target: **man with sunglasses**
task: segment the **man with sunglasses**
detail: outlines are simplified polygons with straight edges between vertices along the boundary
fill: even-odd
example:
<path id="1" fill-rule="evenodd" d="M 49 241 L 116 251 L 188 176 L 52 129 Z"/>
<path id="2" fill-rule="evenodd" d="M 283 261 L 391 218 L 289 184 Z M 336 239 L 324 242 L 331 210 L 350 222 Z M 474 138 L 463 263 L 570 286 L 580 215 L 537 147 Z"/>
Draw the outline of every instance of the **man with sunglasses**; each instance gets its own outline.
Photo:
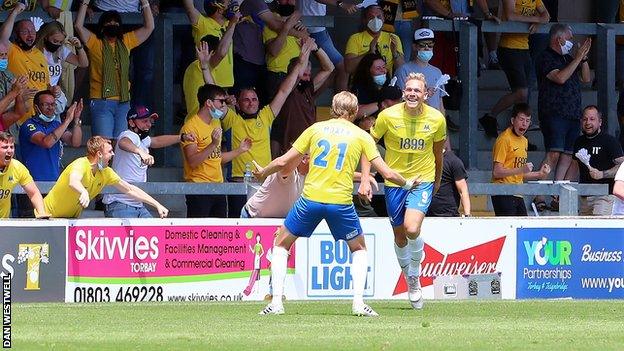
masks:
<path id="1" fill-rule="evenodd" d="M 225 89 L 212 84 L 206 84 L 198 89 L 197 97 L 200 108 L 198 112 L 187 120 L 181 130 L 181 134 L 191 134 L 195 136 L 195 140 L 182 140 L 180 144 L 183 152 L 184 179 L 188 182 L 203 183 L 222 183 L 224 179 L 221 165 L 229 162 L 236 157 L 248 151 L 251 147 L 251 141 L 248 137 L 241 141 L 237 148 L 231 151 L 222 153 L 221 146 L 222 133 L 221 120 L 228 111 Z M 225 195 L 186 195 L 187 218 L 203 218 L 208 217 L 225 218 L 227 214 L 227 201 Z"/>
<path id="2" fill-rule="evenodd" d="M 405 82 L 409 73 L 420 73 L 424 75 L 427 83 L 427 87 L 426 104 L 440 111 L 445 117 L 447 124 L 447 128 L 451 131 L 458 131 L 459 127 L 446 115 L 444 106 L 440 91 L 443 86 L 435 88 L 436 83 L 443 73 L 439 68 L 431 64 L 430 61 L 434 54 L 435 39 L 434 32 L 427 28 L 422 28 L 415 31 L 412 47 L 412 60 L 402 65 L 395 74 L 397 81 L 397 85 L 402 91 L 405 87 Z"/>

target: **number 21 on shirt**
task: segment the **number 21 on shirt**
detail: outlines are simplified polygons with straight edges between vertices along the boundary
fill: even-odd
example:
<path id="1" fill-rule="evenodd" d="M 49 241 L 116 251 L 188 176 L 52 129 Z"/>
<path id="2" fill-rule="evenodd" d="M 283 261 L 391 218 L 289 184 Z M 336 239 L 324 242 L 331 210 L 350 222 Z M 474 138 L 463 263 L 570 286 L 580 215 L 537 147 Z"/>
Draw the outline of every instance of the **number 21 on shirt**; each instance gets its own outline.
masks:
<path id="1" fill-rule="evenodd" d="M 343 166 L 346 152 L 348 147 L 347 143 L 339 143 L 333 146 L 327 139 L 322 139 L 318 141 L 317 146 L 322 149 L 321 153 L 314 159 L 313 165 L 318 167 L 325 168 L 328 166 L 328 155 L 333 147 L 337 148 L 339 152 L 338 157 L 334 166 L 336 170 L 340 171 Z"/>

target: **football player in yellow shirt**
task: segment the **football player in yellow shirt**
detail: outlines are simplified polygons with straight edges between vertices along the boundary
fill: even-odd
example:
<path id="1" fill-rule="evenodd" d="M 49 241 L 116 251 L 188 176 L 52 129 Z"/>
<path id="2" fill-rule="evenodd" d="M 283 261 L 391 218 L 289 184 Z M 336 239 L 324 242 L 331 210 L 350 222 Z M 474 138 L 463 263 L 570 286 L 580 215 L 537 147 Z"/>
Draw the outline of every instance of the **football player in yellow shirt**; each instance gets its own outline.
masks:
<path id="1" fill-rule="evenodd" d="M 78 218 L 84 208 L 88 207 L 90 201 L 98 195 L 105 186 L 110 185 L 116 188 L 119 192 L 127 195 L 137 200 L 148 204 L 155 208 L 162 219 L 168 215 L 168 209 L 163 206 L 149 195 L 139 188 L 121 179 L 108 164 L 114 155 L 111 141 L 99 136 L 93 136 L 87 142 L 87 156 L 79 158 L 66 167 L 53 187 L 44 200 L 45 211 L 53 217 L 62 218 Z"/>
<path id="2" fill-rule="evenodd" d="M 18 183 L 21 185 L 31 201 L 33 206 L 37 211 L 37 218 L 47 218 L 50 216 L 45 213 L 42 196 L 27 168 L 23 164 L 17 160 L 13 159 L 15 150 L 14 137 L 7 132 L 0 132 L 0 218 L 9 218 L 11 207 L 11 194 L 13 189 Z"/>
<path id="3" fill-rule="evenodd" d="M 420 273 L 420 264 L 423 256 L 424 242 L 420 236 L 421 226 L 433 196 L 440 185 L 443 166 L 443 149 L 446 136 L 446 124 L 444 116 L 437 110 L 425 104 L 427 89 L 425 77 L 420 73 L 410 73 L 407 78 L 403 92 L 404 101 L 379 112 L 375 125 L 370 130 L 371 136 L 377 140 L 383 138 L 386 146 L 385 159 L 389 166 L 399 171 L 404 178 L 418 177 L 420 184 L 415 189 L 406 190 L 386 181 L 385 192 L 386 204 L 395 238 L 395 250 L 400 267 L 407 279 L 408 287 L 408 297 L 413 308 L 421 309 L 423 305 L 422 294 L 419 281 Z M 362 179 L 359 194 L 370 196 L 370 184 Z M 364 174 L 368 175 L 369 165 L 364 163 L 362 168 Z"/>
<path id="4" fill-rule="evenodd" d="M 302 196 L 297 200 L 288 214 L 275 242 L 272 259 L 272 279 L 274 292 L 272 302 L 258 314 L 284 314 L 282 299 L 284 279 L 286 275 L 288 251 L 298 237 L 309 237 L 321 220 L 325 219 L 335 240 L 346 240 L 352 255 L 352 271 L 354 296 L 352 308 L 353 315 L 364 316 L 378 316 L 372 308 L 364 303 L 363 297 L 368 265 L 366 246 L 359 220 L 352 201 L 353 179 L 355 170 L 360 159 L 370 161 L 388 181 L 408 189 L 414 186 L 414 180 L 406 180 L 399 173 L 389 168 L 381 158 L 374 142 L 368 134 L 352 123 L 357 113 L 358 103 L 356 96 L 344 91 L 334 96 L 331 109 L 332 119 L 316 123 L 305 130 L 286 154 L 274 160 L 264 168 L 258 167 L 256 175 L 260 180 L 286 167 L 291 167 L 299 163 L 307 152 L 310 156 L 309 172 L 306 177 Z"/>

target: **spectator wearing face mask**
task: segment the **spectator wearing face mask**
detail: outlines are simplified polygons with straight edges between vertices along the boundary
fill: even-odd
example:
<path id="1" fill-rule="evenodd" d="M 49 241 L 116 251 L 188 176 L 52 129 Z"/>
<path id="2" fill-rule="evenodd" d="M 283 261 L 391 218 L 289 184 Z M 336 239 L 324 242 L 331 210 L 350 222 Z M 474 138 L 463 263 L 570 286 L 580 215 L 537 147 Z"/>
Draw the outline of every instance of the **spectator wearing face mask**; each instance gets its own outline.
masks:
<path id="1" fill-rule="evenodd" d="M 75 147 L 79 147 L 82 141 L 81 114 L 83 107 L 82 101 L 71 106 L 62 122 L 58 120 L 55 110 L 57 102 L 52 91 L 44 90 L 36 94 L 33 101 L 35 106 L 35 115 L 24 123 L 20 129 L 20 140 L 22 160 L 30 171 L 34 179 L 38 181 L 56 181 L 60 173 L 60 161 L 62 154 L 62 143 Z"/>
<path id="2" fill-rule="evenodd" d="M 564 24 L 554 24 L 550 30 L 550 46 L 541 54 L 537 66 L 537 73 L 539 90 L 538 103 L 538 112 L 546 153 L 543 163 L 548 164 L 554 171 L 554 180 L 565 180 L 571 164 L 575 141 L 580 131 L 580 118 L 582 114 L 582 105 L 581 82 L 588 83 L 591 79 L 587 56 L 591 47 L 591 39 L 586 39 L 581 47 L 572 52 L 574 45 L 571 41 L 573 37 L 571 28 Z M 554 196 L 550 206 L 552 210 L 558 210 L 558 199 Z M 542 199 L 538 197 L 535 202 L 538 209 L 545 207 Z"/>
<path id="3" fill-rule="evenodd" d="M 182 133 L 195 135 L 195 141 L 182 141 L 181 146 L 183 154 L 184 178 L 186 182 L 201 183 L 223 183 L 223 174 L 221 165 L 229 162 L 234 158 L 248 151 L 252 143 L 247 139 L 242 141 L 238 149 L 222 153 L 221 144 L 222 130 L 220 121 L 228 110 L 226 93 L 224 89 L 212 84 L 207 84 L 199 88 L 197 95 L 199 107 L 198 113 L 186 120 L 182 128 Z M 192 218 L 212 217 L 223 218 L 227 217 L 227 201 L 225 195 L 186 195 L 187 217 Z"/>
<path id="4" fill-rule="evenodd" d="M 19 132 L 19 142 L 21 149 L 21 159 L 36 181 L 56 181 L 61 173 L 61 159 L 63 152 L 63 143 L 73 147 L 79 147 L 82 141 L 81 114 L 83 107 L 82 101 L 72 104 L 65 115 L 65 119 L 61 122 L 56 113 L 57 102 L 53 92 L 46 90 L 37 93 L 34 98 L 35 115 L 23 123 Z M 33 217 L 33 208 L 28 198 L 23 195 L 18 195 L 18 217 Z"/>
<path id="5" fill-rule="evenodd" d="M 149 152 L 149 148 L 160 148 L 173 145 L 185 141 L 190 142 L 195 141 L 195 135 L 183 133 L 179 135 L 163 135 L 150 137 L 150 131 L 154 122 L 159 116 L 155 113 L 151 113 L 149 109 L 143 106 L 136 106 L 129 111 L 127 117 L 128 129 L 119 135 L 115 148 L 112 168 L 122 179 L 130 183 L 147 182 L 147 169 L 154 164 L 154 158 Z M 113 218 L 151 218 L 152 216 L 142 202 L 125 194 L 104 195 L 103 202 L 106 206 L 105 216 Z"/>
<path id="6" fill-rule="evenodd" d="M 63 71 L 62 64 L 66 62 L 78 67 L 86 67 L 90 64 L 87 55 L 79 39 L 75 37 L 67 37 L 64 27 L 60 22 L 54 21 L 44 24 L 37 33 L 36 46 L 42 52 L 47 60 L 50 78 L 50 85 L 54 86 L 58 85 Z M 77 53 L 73 53 L 71 49 L 65 44 L 66 40 L 74 48 Z"/>
<path id="7" fill-rule="evenodd" d="M 90 64 L 90 106 L 92 121 L 92 135 L 98 135 L 106 138 L 115 139 L 120 133 L 126 129 L 126 116 L 130 108 L 130 51 L 148 39 L 154 28 L 154 19 L 147 0 L 141 0 L 144 26 L 129 32 L 123 32 L 121 15 L 116 11 L 107 11 L 101 14 L 96 31 L 92 32 L 84 26 L 85 18 L 89 0 L 83 0 L 76 16 L 75 27 L 77 34 L 82 41 L 87 46 Z"/>
<path id="8" fill-rule="evenodd" d="M 443 114 L 445 114 L 443 102 L 441 98 L 439 89 L 434 89 L 436 82 L 442 75 L 441 70 L 429 63 L 435 53 L 433 51 L 435 43 L 434 32 L 426 28 L 422 28 L 414 31 L 414 38 L 411 51 L 415 53 L 412 60 L 399 67 L 395 74 L 397 79 L 396 84 L 400 89 L 404 89 L 406 79 L 410 73 L 422 73 L 426 79 L 428 90 L 426 103 L 430 106 L 437 109 Z"/>
<path id="9" fill-rule="evenodd" d="M 50 81 L 47 62 L 43 54 L 39 49 L 35 47 L 36 31 L 33 22 L 27 19 L 21 20 L 16 22 L 16 17 L 25 10 L 25 5 L 20 2 L 12 10 L 0 29 L 0 43 L 8 47 L 8 68 L 13 74 L 28 77 L 27 87 L 31 93 L 48 89 Z M 25 95 L 28 110 L 20 118 L 18 125 L 34 114 L 34 110 L 32 104 L 34 93 Z M 14 43 L 9 42 L 12 30 L 15 35 Z"/>
<path id="10" fill-rule="evenodd" d="M 386 65 L 382 56 L 375 53 L 369 53 L 364 56 L 359 63 L 357 68 L 352 78 L 352 84 L 349 90 L 354 93 L 358 99 L 359 106 L 355 119 L 364 118 L 368 116 L 375 115 L 382 109 L 380 105 L 382 88 L 387 87 L 389 83 Z"/>
<path id="11" fill-rule="evenodd" d="M 403 50 L 400 39 L 397 35 L 380 30 L 383 25 L 383 12 L 380 6 L 375 4 L 367 7 L 364 12 L 365 29 L 350 36 L 346 44 L 345 59 L 346 70 L 350 73 L 354 73 L 359 63 L 367 53 L 376 53 L 382 56 L 386 63 L 386 68 L 391 74 L 394 68 L 401 66 L 404 62 L 403 55 Z"/>

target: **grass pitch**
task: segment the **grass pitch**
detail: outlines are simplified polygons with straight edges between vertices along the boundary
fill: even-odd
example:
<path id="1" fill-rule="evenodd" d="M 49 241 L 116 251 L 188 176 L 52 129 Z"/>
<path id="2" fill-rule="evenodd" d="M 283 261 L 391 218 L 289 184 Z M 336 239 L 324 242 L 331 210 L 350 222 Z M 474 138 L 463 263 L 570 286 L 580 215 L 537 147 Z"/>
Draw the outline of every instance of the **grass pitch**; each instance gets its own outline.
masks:
<path id="1" fill-rule="evenodd" d="M 528 301 L 447 302 L 427 301 L 423 311 L 413 311 L 405 301 L 371 301 L 370 305 L 380 313 L 380 318 L 364 318 L 350 316 L 350 301 L 286 302 L 286 316 L 256 316 L 265 303 L 206 303 L 74 304 L 13 304 L 13 347 L 18 350 L 81 349 L 108 350 L 342 350 L 550 350 L 624 350 L 624 301 L 575 301 L 567 300 L 545 301 Z"/>

